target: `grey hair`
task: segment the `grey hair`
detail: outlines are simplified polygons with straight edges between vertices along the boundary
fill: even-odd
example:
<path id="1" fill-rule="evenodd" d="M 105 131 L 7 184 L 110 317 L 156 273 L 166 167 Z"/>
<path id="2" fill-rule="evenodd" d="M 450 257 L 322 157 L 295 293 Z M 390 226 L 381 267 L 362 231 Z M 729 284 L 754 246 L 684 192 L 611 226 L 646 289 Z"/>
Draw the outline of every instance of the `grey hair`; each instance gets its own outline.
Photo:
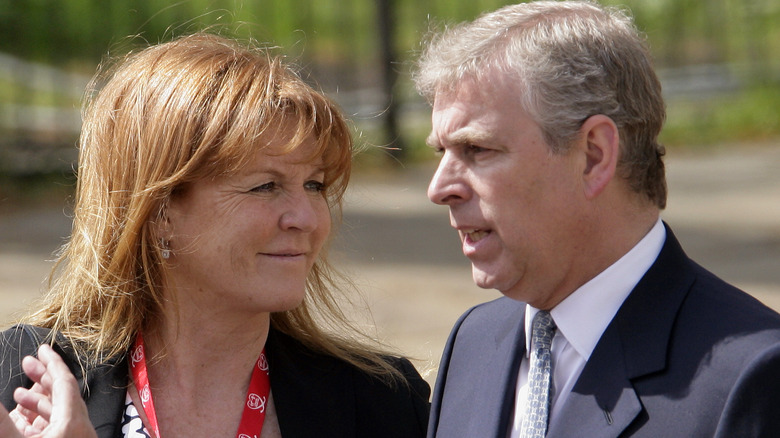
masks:
<path id="1" fill-rule="evenodd" d="M 661 209 L 666 205 L 666 187 L 662 157 L 666 152 L 657 140 L 665 119 L 665 109 L 659 80 L 654 72 L 647 44 L 628 14 L 616 8 L 606 8 L 589 1 L 538 1 L 507 6 L 479 17 L 472 22 L 462 23 L 430 36 L 419 59 L 413 76 L 418 92 L 431 103 L 437 93 L 453 92 L 464 79 L 483 81 L 489 72 L 499 72 L 516 86 L 519 104 L 539 125 L 552 152 L 563 153 L 578 135 L 583 122 L 593 115 L 602 114 L 611 118 L 619 128 L 621 141 L 620 174 L 636 192 L 643 193 Z"/>

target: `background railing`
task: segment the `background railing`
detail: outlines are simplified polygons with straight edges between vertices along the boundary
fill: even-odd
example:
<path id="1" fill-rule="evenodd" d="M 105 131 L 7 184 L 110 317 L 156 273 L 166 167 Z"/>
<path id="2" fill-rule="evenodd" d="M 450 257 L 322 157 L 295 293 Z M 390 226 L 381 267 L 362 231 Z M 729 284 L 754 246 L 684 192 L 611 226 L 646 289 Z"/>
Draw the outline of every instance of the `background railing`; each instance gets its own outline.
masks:
<path id="1" fill-rule="evenodd" d="M 415 160 L 428 127 L 427 106 L 415 94 L 408 75 L 418 42 L 432 22 L 456 22 L 474 18 L 482 11 L 491 10 L 511 2 L 499 0 L 190 0 L 176 2 L 153 0 L 0 0 L 0 175 L 29 175 L 70 170 L 77 154 L 74 147 L 79 127 L 79 106 L 84 87 L 103 56 L 122 53 L 137 45 L 157 42 L 205 28 L 280 46 L 302 67 L 306 78 L 336 98 L 361 131 L 361 141 L 378 146 L 362 158 L 380 163 Z M 640 28 L 646 32 L 663 79 L 670 109 L 665 141 L 673 143 L 704 143 L 772 138 L 780 135 L 780 30 L 780 0 L 628 0 L 621 2 L 603 1 L 607 4 L 623 4 L 631 10 Z"/>

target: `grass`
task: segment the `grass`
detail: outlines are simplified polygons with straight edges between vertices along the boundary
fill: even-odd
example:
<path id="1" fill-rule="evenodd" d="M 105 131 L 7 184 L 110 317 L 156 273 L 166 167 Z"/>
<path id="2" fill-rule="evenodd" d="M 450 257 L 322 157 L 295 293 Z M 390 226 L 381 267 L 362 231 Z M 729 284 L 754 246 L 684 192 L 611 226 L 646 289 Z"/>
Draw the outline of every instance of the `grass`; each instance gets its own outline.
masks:
<path id="1" fill-rule="evenodd" d="M 731 144 L 760 142 L 780 137 L 780 84 L 753 87 L 741 93 L 719 95 L 703 101 L 685 100 L 671 102 L 668 107 L 667 124 L 661 136 L 661 142 L 683 148 L 700 148 L 709 145 L 727 143 Z"/>

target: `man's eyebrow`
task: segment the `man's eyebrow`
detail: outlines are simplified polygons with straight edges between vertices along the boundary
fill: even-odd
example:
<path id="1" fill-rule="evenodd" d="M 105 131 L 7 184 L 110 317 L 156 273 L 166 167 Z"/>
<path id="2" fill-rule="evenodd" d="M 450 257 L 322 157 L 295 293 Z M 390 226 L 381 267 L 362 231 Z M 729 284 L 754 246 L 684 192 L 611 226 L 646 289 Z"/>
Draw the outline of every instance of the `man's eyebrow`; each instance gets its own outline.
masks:
<path id="1" fill-rule="evenodd" d="M 464 129 L 455 132 L 447 137 L 446 142 L 447 143 L 460 146 L 474 144 L 485 144 L 490 142 L 491 138 L 489 133 L 470 129 Z M 440 147 L 441 145 L 438 137 L 431 133 L 426 140 L 427 144 L 432 147 Z"/>

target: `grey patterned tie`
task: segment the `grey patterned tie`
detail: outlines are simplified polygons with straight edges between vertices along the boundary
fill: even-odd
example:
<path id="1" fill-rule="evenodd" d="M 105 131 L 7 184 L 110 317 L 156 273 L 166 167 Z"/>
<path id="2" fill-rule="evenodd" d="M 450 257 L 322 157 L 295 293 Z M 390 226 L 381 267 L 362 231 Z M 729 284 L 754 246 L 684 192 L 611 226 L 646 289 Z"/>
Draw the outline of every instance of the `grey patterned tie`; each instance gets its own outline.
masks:
<path id="1" fill-rule="evenodd" d="M 546 434 L 548 423 L 548 414 L 550 406 L 552 392 L 551 377 L 551 345 L 556 326 L 549 312 L 540 310 L 534 317 L 532 325 L 530 360 L 530 367 L 528 381 L 528 392 L 524 415 L 520 432 L 520 438 L 543 438 Z"/>

